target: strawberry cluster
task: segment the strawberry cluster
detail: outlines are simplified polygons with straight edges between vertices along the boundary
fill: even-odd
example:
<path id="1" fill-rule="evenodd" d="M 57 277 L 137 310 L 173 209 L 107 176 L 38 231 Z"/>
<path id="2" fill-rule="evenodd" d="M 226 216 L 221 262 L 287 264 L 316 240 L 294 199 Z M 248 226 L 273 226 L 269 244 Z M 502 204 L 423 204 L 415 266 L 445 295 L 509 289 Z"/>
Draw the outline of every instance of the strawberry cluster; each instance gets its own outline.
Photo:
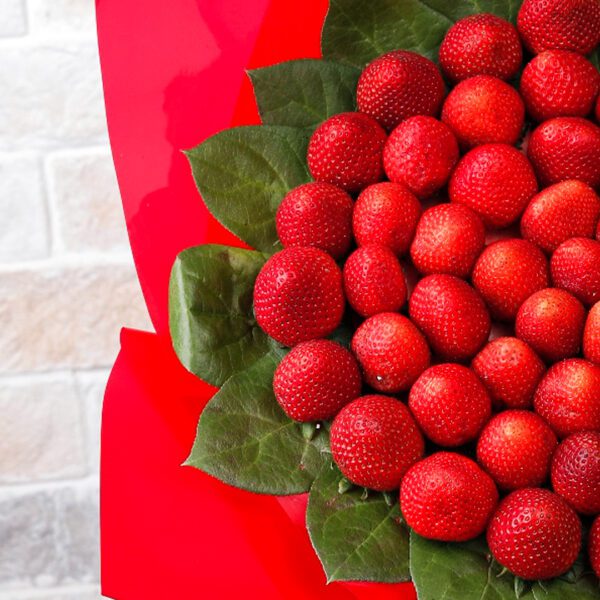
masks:
<path id="1" fill-rule="evenodd" d="M 269 258 L 255 281 L 254 308 L 258 324 L 273 339 L 291 349 L 275 371 L 273 386 L 277 401 L 291 418 L 301 422 L 330 421 L 331 454 L 344 476 L 353 484 L 380 491 L 400 490 L 400 507 L 407 524 L 425 538 L 463 542 L 486 532 L 490 550 L 499 563 L 523 579 L 549 579 L 571 568 L 582 546 L 582 521 L 600 513 L 600 182 L 600 128 L 591 118 L 600 119 L 600 73 L 586 57 L 600 42 L 600 5 L 597 0 L 524 0 L 516 26 L 488 13 L 464 18 L 449 30 L 439 51 L 439 66 L 415 53 L 397 49 L 374 60 L 362 71 L 357 88 L 357 112 L 334 115 L 317 128 L 309 143 L 307 161 L 313 181 L 290 191 L 277 211 L 277 231 L 284 249 Z M 600 576 L 600 516 L 591 529 L 589 552 L 593 567 Z M 329 339 L 340 327 L 352 330 L 349 348 Z M 524 49 L 532 55 L 516 88 L 509 83 L 522 68 Z M 535 124 L 524 136 L 526 121 Z"/>

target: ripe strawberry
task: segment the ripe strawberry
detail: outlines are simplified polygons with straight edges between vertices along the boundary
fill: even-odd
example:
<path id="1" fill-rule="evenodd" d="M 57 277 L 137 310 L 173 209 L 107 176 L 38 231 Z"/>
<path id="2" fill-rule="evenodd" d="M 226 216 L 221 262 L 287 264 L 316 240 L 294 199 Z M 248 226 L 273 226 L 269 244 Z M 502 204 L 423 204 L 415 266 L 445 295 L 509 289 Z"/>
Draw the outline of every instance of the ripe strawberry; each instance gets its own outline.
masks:
<path id="1" fill-rule="evenodd" d="M 600 302 L 597 302 L 590 310 L 588 314 L 584 329 L 583 342 L 583 353 L 586 359 L 600 366 Z"/>
<path id="2" fill-rule="evenodd" d="M 594 571 L 596 576 L 600 578 L 600 515 L 594 521 L 589 534 L 589 545 L 588 549 L 591 566 Z"/>
<path id="3" fill-rule="evenodd" d="M 502 144 L 490 144 L 478 147 L 470 151 L 460 160 L 451 177 L 449 185 L 449 196 L 451 201 L 468 206 L 479 214 L 487 227 L 504 228 L 516 221 L 538 189 L 537 182 L 531 164 L 516 148 Z"/>
<path id="4" fill-rule="evenodd" d="M 483 429 L 477 445 L 477 461 L 501 489 L 508 490 L 539 486 L 545 482 L 549 474 L 552 456 L 558 442 L 554 433 L 544 420 L 534 413 L 524 410 L 508 410 L 496 415 Z"/>
<path id="5" fill-rule="evenodd" d="M 400 256 L 407 252 L 413 237 L 421 211 L 421 207 L 418 200 L 407 187 L 401 184 L 387 182 L 383 182 L 366 187 L 359 196 L 354 206 L 353 219 L 353 230 L 356 241 L 359 245 L 380 244 L 388 247 L 395 253 Z"/>
<path id="6" fill-rule="evenodd" d="M 536 412 L 549 423 L 557 435 L 561 438 L 580 431 L 600 429 L 600 367 L 582 359 L 574 358 L 557 363 L 550 368 L 540 383 L 534 397 L 534 407 Z"/>
<path id="7" fill-rule="evenodd" d="M 347 299 L 351 307 L 362 316 L 367 317 L 378 313 L 398 311 L 407 300 L 407 289 L 402 268 L 394 253 L 387 247 L 379 245 L 367 245 L 359 248 L 350 255 L 345 264 L 343 271 L 344 287 Z"/>
<path id="8" fill-rule="evenodd" d="M 283 345 L 293 346 L 301 342 L 317 338 L 325 337 L 333 332 L 341 322 L 345 305 L 342 284 L 342 275 L 338 266 L 328 254 L 315 248 L 287 248 L 271 256 L 261 270 L 256 280 L 254 290 L 254 310 L 257 323 L 265 333 Z"/>
<path id="9" fill-rule="evenodd" d="M 358 192 L 363 188 L 382 179 L 383 175 L 382 154 L 386 139 L 386 133 L 376 121 L 367 115 L 359 113 L 348 112 L 339 114 L 329 118 L 316 129 L 309 142 L 307 159 L 310 172 L 315 181 L 334 184 L 351 193 Z"/>
<path id="10" fill-rule="evenodd" d="M 406 474 L 400 487 L 400 503 L 403 516 L 410 527 L 421 536 L 431 539 L 453 542 L 465 541 L 476 537 L 483 532 L 498 503 L 498 492 L 491 478 L 472 460 L 459 454 L 448 452 L 438 452 L 416 463 Z"/>
<path id="11" fill-rule="evenodd" d="M 302 185 L 291 190 L 283 199 L 276 213 L 276 224 L 278 236 L 284 248 L 293 247 L 316 247 L 328 253 L 335 259 L 340 259 L 348 252 L 352 237 L 352 220 L 353 202 L 351 197 L 344 191 L 330 184 L 313 182 Z"/>
<path id="12" fill-rule="evenodd" d="M 418 115 L 437 115 L 445 94 L 445 87 L 437 66 L 430 60 L 416 53 L 402 50 L 397 50 L 384 54 L 373 61 L 362 71 L 357 88 L 357 104 L 360 111 L 373 117 L 386 129 L 391 130 L 405 119 Z"/>
<path id="13" fill-rule="evenodd" d="M 585 117 L 591 112 L 600 88 L 600 75 L 592 63 L 578 53 L 562 50 L 550 50 L 537 55 L 524 69 L 520 83 L 520 91 L 529 115 L 538 122 L 561 116 Z"/>
<path id="14" fill-rule="evenodd" d="M 551 473 L 552 485 L 556 493 L 561 496 L 578 512 L 587 515 L 594 515 L 600 513 L 600 432 L 594 431 L 576 433 L 566 438 L 559 446 L 554 455 Z"/>
<path id="15" fill-rule="evenodd" d="M 497 408 L 528 408 L 532 406 L 534 392 L 545 371 L 545 367 L 542 361 L 526 343 L 514 337 L 501 337 L 493 340 L 486 345 L 472 361 L 472 369 L 483 382 L 491 396 L 494 404 Z"/>
<path id="16" fill-rule="evenodd" d="M 480 218 L 468 207 L 456 204 L 441 204 L 427 209 L 420 218 L 410 252 L 412 260 L 416 268 L 425 275 L 437 273 L 444 273 L 464 278 L 469 276 L 475 261 L 483 249 L 485 242 L 485 228 Z"/>
<path id="17" fill-rule="evenodd" d="M 541 124 L 533 132 L 529 140 L 527 155 L 533 166 L 540 182 L 544 186 L 570 179 L 577 179 L 595 188 L 600 185 L 600 128 L 592 122 L 585 119 L 574 117 L 557 117 Z"/>
<path id="18" fill-rule="evenodd" d="M 408 390 L 420 375 L 430 364 L 430 351 L 423 335 L 409 319 L 397 313 L 380 313 L 365 320 L 356 331 L 352 340 L 351 347 L 362 368 L 365 381 L 377 391 L 392 393 Z"/>
<path id="19" fill-rule="evenodd" d="M 561 244 L 554 252 L 551 259 L 551 267 L 552 279 L 555 286 L 567 290 L 585 304 L 591 306 L 600 299 L 600 242 L 583 238 L 573 238 Z"/>
<path id="20" fill-rule="evenodd" d="M 448 30 L 440 47 L 439 54 L 440 66 L 450 81 L 457 82 L 478 75 L 490 75 L 505 80 L 510 79 L 517 74 L 522 62 L 522 52 L 521 43 L 516 28 L 510 23 L 494 15 L 485 13 L 468 16 L 458 21 Z"/>
<path id="21" fill-rule="evenodd" d="M 386 143 L 383 154 L 385 172 L 391 181 L 405 184 L 419 198 L 428 198 L 447 184 L 451 172 L 459 157 L 459 151 L 457 141 L 448 127 L 433 117 L 423 116 L 415 116 L 404 121 L 393 130 Z M 422 168 L 426 162 L 427 168 Z"/>
<path id="22" fill-rule="evenodd" d="M 490 549 L 495 559 L 515 575 L 528 580 L 548 579 L 557 577 L 568 571 L 575 561 L 581 546 L 581 524 L 576 514 L 563 499 L 546 489 L 534 488 L 525 488 L 513 492 L 502 500 L 488 527 L 487 538 Z"/>
<path id="23" fill-rule="evenodd" d="M 521 233 L 523 237 L 535 243 L 547 253 L 552 253 L 561 243 L 574 237 L 594 237 L 596 226 L 600 216 L 600 199 L 594 191 L 587 184 L 574 180 L 568 180 L 553 185 L 543 190 L 533 198 L 527 207 L 521 221 Z"/>
<path id="24" fill-rule="evenodd" d="M 517 337 L 528 343 L 543 359 L 554 362 L 577 354 L 581 346 L 585 316 L 585 308 L 574 296 L 563 290 L 554 288 L 546 288 L 531 295 L 522 305 L 517 314 L 515 328 Z"/>
<path id="25" fill-rule="evenodd" d="M 485 388 L 473 371 L 459 364 L 447 363 L 433 366 L 426 370 L 411 388 L 409 396 L 409 407 L 425 436 L 438 445 L 448 447 L 460 446 L 475 439 L 491 415 L 491 400 Z"/>
<path id="26" fill-rule="evenodd" d="M 520 136 L 524 125 L 525 107 L 517 91 L 511 86 L 500 79 L 487 75 L 481 75 L 461 81 L 450 93 L 443 104 L 441 118 L 449 127 L 456 137 L 462 149 L 469 149 L 483 144 L 496 143 L 515 144 Z"/>
<path id="27" fill-rule="evenodd" d="M 589 54 L 600 41 L 600 6 L 596 0 L 524 0 L 517 17 L 517 27 L 525 44 L 530 51 L 537 54 L 545 50 L 559 49 L 570 50 L 583 54 Z"/>
<path id="28" fill-rule="evenodd" d="M 380 491 L 397 489 L 407 470 L 424 455 L 424 442 L 416 424 L 407 407 L 396 399 L 379 395 L 368 395 L 359 398 L 344 407 L 335 418 L 331 427 L 330 436 L 331 451 L 335 462 L 344 476 L 354 484 Z"/>
<path id="29" fill-rule="evenodd" d="M 423 332 L 435 352 L 445 359 L 459 361 L 465 360 L 475 355 L 488 339 L 491 326 L 489 314 L 481 297 L 471 286 L 462 280 L 452 276 L 442 274 L 428 276 L 420 280 L 409 299 L 409 313 L 411 318 Z"/>
<path id="30" fill-rule="evenodd" d="M 329 340 L 311 340 L 297 345 L 285 356 L 275 371 L 273 382 L 273 388 L 277 400 L 288 416 L 294 420 L 304 422 L 331 419 L 344 405 L 360 396 L 362 382 L 358 363 L 352 354 L 342 346 Z"/>
<path id="31" fill-rule="evenodd" d="M 542 252 L 532 243 L 521 239 L 504 239 L 493 243 L 486 248 L 477 261 L 473 270 L 472 279 L 474 287 L 479 291 L 486 303 L 493 318 L 504 321 L 510 321 L 514 320 L 519 309 L 525 300 L 535 292 L 549 286 L 549 276 L 548 261 Z"/>

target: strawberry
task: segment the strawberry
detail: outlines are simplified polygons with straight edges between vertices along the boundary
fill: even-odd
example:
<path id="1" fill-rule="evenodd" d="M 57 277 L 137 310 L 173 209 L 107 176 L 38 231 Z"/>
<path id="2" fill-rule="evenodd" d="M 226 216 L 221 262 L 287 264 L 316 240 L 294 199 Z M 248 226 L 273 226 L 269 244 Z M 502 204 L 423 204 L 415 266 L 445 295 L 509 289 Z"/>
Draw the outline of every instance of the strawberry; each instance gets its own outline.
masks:
<path id="1" fill-rule="evenodd" d="M 433 366 L 426 370 L 411 388 L 409 396 L 409 407 L 425 436 L 438 445 L 448 447 L 460 446 L 475 439 L 491 415 L 491 400 L 485 388 L 473 371 L 459 364 L 446 363 Z"/>
<path id="2" fill-rule="evenodd" d="M 466 17 L 458 21 L 448 30 L 440 47 L 439 54 L 440 66 L 449 80 L 456 82 L 478 75 L 489 75 L 505 80 L 510 79 L 516 75 L 522 63 L 522 49 L 517 30 L 512 24 L 492 14 L 483 13 Z"/>
<path id="3" fill-rule="evenodd" d="M 420 280 L 409 299 L 409 313 L 411 318 L 424 333 L 433 350 L 445 359 L 459 361 L 465 360 L 475 355 L 488 339 L 491 325 L 489 314 L 479 293 L 462 280 L 452 276 L 442 274 L 428 276 Z"/>
<path id="4" fill-rule="evenodd" d="M 583 238 L 573 238 L 561 244 L 554 252 L 551 259 L 551 272 L 554 285 L 570 292 L 586 305 L 591 306 L 600 299 L 600 242 Z"/>
<path id="5" fill-rule="evenodd" d="M 391 130 L 405 119 L 418 115 L 437 115 L 445 94 L 445 87 L 437 66 L 430 60 L 416 53 L 402 50 L 397 50 L 385 54 L 372 61 L 362 72 L 357 86 L 357 104 L 360 111 L 373 117 L 387 130 Z"/>
<path id="6" fill-rule="evenodd" d="M 402 514 L 407 523 L 417 534 L 430 539 L 452 542 L 465 541 L 476 537 L 483 532 L 498 503 L 498 492 L 491 478 L 472 460 L 459 454 L 448 452 L 438 452 L 413 465 L 403 479 L 400 490 L 400 502 Z"/>
<path id="7" fill-rule="evenodd" d="M 532 53 L 537 54 L 546 50 L 558 49 L 574 51 L 584 55 L 590 53 L 600 41 L 600 6 L 596 0 L 524 0 L 518 14 L 517 23 L 518 30 L 526 46 Z"/>
<path id="8" fill-rule="evenodd" d="M 330 440 L 332 456 L 344 476 L 354 484 L 380 491 L 396 490 L 408 469 L 424 455 L 424 442 L 416 424 L 407 407 L 396 399 L 379 395 L 368 395 L 359 398 L 344 407 L 335 418 L 331 427 Z"/>
<path id="9" fill-rule="evenodd" d="M 348 302 L 352 308 L 362 316 L 367 317 L 378 313 L 398 311 L 407 300 L 407 289 L 402 268 L 394 253 L 389 248 L 379 245 L 367 245 L 359 248 L 350 255 L 345 264 L 343 270 L 344 288 Z"/>
<path id="10" fill-rule="evenodd" d="M 425 275 L 437 273 L 444 273 L 464 278 L 469 276 L 475 261 L 483 249 L 485 242 L 485 228 L 480 218 L 468 207 L 456 204 L 442 204 L 432 207 L 425 211 L 419 221 L 410 252 L 412 260 L 416 268 Z"/>
<path id="11" fill-rule="evenodd" d="M 484 299 L 490 311 L 493 318 L 504 321 L 513 321 L 521 305 L 533 293 L 549 286 L 549 275 L 548 262 L 545 256 L 533 243 L 520 239 L 504 239 L 491 244 L 483 252 L 477 261 L 473 270 L 472 279 L 474 287 L 478 290 Z"/>
<path id="12" fill-rule="evenodd" d="M 330 184 L 313 182 L 302 185 L 290 191 L 283 199 L 276 213 L 276 224 L 278 236 L 284 248 L 293 247 L 316 247 L 328 253 L 335 259 L 341 259 L 349 250 L 352 237 L 352 222 L 353 202 L 351 197 L 344 191 Z"/>
<path id="13" fill-rule="evenodd" d="M 358 192 L 363 188 L 382 179 L 383 175 L 382 154 L 386 139 L 386 133 L 376 121 L 367 115 L 359 113 L 347 112 L 330 117 L 317 128 L 310 138 L 307 157 L 310 173 L 315 181 L 333 184 L 351 193 Z"/>
<path id="14" fill-rule="evenodd" d="M 548 579 L 557 577 L 568 571 L 575 561 L 581 546 L 581 524 L 576 514 L 564 500 L 549 490 L 537 488 L 526 488 L 514 491 L 502 500 L 489 525 L 487 535 L 488 546 L 497 562 L 517 576 L 529 580 Z"/>
<path id="15" fill-rule="evenodd" d="M 549 423 L 557 435 L 561 438 L 580 431 L 600 429 L 600 367 L 582 359 L 574 358 L 557 363 L 550 368 L 540 383 L 534 397 L 534 407 L 536 412 Z"/>
<path id="16" fill-rule="evenodd" d="M 544 186 L 570 179 L 577 179 L 595 188 L 600 185 L 600 127 L 585 119 L 574 117 L 558 117 L 544 122 L 535 129 L 530 137 L 527 153 L 529 159 L 533 165 L 537 176 L 540 182 Z"/>
<path id="17" fill-rule="evenodd" d="M 556 493 L 564 498 L 579 513 L 587 515 L 595 515 L 600 513 L 600 431 L 577 432 L 562 441 L 553 457 L 551 475 L 552 485 Z"/>
<path id="18" fill-rule="evenodd" d="M 594 237 L 600 214 L 600 199 L 594 190 L 584 183 L 574 180 L 568 180 L 553 185 L 543 190 L 533 198 L 527 207 L 521 221 L 521 233 L 523 237 L 535 243 L 547 253 L 552 253 L 561 243 L 574 237 Z"/>
<path id="19" fill-rule="evenodd" d="M 409 319 L 397 313 L 380 313 L 365 320 L 356 331 L 351 343 L 351 347 L 362 368 L 365 381 L 376 390 L 391 393 L 408 390 L 420 375 L 430 364 L 430 351 L 423 335 Z"/>
<path id="20" fill-rule="evenodd" d="M 501 489 L 508 490 L 539 486 L 545 482 L 549 474 L 552 456 L 558 442 L 554 433 L 544 420 L 534 413 L 524 410 L 507 410 L 495 416 L 483 429 L 477 445 L 477 460 L 482 467 L 494 480 Z"/>
<path id="21" fill-rule="evenodd" d="M 583 353 L 586 359 L 600 366 L 600 302 L 597 302 L 590 310 L 588 314 L 584 329 L 583 342 Z"/>
<path id="22" fill-rule="evenodd" d="M 289 417 L 300 422 L 316 421 L 332 418 L 346 404 L 359 396 L 361 391 L 361 376 L 357 361 L 349 351 L 337 343 L 327 340 L 312 340 L 296 345 L 282 360 L 274 373 L 273 386 L 276 399 Z"/>
<path id="23" fill-rule="evenodd" d="M 277 253 L 268 259 L 256 279 L 254 290 L 254 310 L 257 323 L 265 333 L 283 345 L 292 346 L 304 341 L 328 336 L 338 327 L 342 319 L 345 304 L 342 286 L 342 275 L 340 269 L 331 257 L 321 250 L 314 248 L 288 248 Z"/>
<path id="24" fill-rule="evenodd" d="M 404 121 L 394 129 L 388 138 L 384 150 L 384 167 L 386 174 L 391 181 L 405 184 L 418 198 L 429 198 L 447 184 L 451 172 L 459 157 L 459 151 L 457 141 L 448 127 L 433 117 L 425 116 L 415 116 Z M 426 162 L 427 168 L 422 168 Z"/>
<path id="25" fill-rule="evenodd" d="M 448 190 L 450 201 L 468 206 L 480 215 L 486 226 L 494 228 L 504 228 L 516 221 L 538 189 L 537 182 L 531 164 L 516 148 L 503 144 L 488 144 L 473 149 L 460 160 L 451 177 Z"/>
<path id="26" fill-rule="evenodd" d="M 563 50 L 549 50 L 538 55 L 524 68 L 520 83 L 520 91 L 529 115 L 538 122 L 561 116 L 585 117 L 591 112 L 600 89 L 600 75 L 594 65 L 584 57 L 577 53 Z"/>
<path id="27" fill-rule="evenodd" d="M 589 534 L 589 544 L 588 549 L 591 566 L 594 571 L 596 576 L 600 578 L 600 515 L 594 521 Z"/>
<path id="28" fill-rule="evenodd" d="M 585 316 L 585 308 L 574 296 L 563 290 L 554 288 L 546 288 L 531 295 L 522 305 L 517 314 L 515 326 L 516 336 L 529 344 L 543 359 L 554 362 L 577 354 L 581 346 Z"/>
<path id="29" fill-rule="evenodd" d="M 387 182 L 383 182 L 366 187 L 359 196 L 354 206 L 353 219 L 353 230 L 356 241 L 359 245 L 378 244 L 387 246 L 395 253 L 400 256 L 407 252 L 413 237 L 421 211 L 420 203 L 414 194 L 405 186 L 401 184 Z"/>
<path id="30" fill-rule="evenodd" d="M 515 144 L 520 137 L 524 125 L 525 107 L 517 91 L 511 86 L 500 79 L 487 75 L 479 75 L 460 82 L 450 93 L 443 104 L 441 118 L 449 127 L 457 138 L 461 148 L 466 150 L 483 144 L 496 143 Z"/>
<path id="31" fill-rule="evenodd" d="M 493 340 L 486 345 L 472 361 L 472 369 L 483 382 L 491 396 L 495 406 L 499 408 L 528 408 L 532 406 L 534 392 L 545 371 L 544 364 L 534 351 L 524 342 L 514 337 L 501 337 Z"/>

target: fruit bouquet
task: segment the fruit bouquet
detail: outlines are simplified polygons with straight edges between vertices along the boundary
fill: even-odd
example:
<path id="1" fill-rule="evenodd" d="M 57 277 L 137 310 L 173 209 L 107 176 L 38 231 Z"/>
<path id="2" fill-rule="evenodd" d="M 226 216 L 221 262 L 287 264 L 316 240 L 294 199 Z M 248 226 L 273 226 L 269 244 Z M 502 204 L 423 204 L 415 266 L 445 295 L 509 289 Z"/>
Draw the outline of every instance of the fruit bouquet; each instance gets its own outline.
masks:
<path id="1" fill-rule="evenodd" d="M 305 525 L 329 581 L 414 582 L 419 599 L 600 599 L 600 357 L 600 156 L 598 44 L 600 40 L 599 0 L 462 0 L 451 3 L 416 0 L 332 0 L 322 31 L 323 60 L 296 60 L 249 72 L 263 124 L 225 130 L 186 152 L 201 196 L 214 217 L 241 240 L 240 247 L 204 245 L 182 251 L 172 269 L 169 293 L 170 331 L 175 352 L 186 369 L 219 389 L 203 411 L 187 464 L 241 489 L 272 495 L 309 494 Z"/>

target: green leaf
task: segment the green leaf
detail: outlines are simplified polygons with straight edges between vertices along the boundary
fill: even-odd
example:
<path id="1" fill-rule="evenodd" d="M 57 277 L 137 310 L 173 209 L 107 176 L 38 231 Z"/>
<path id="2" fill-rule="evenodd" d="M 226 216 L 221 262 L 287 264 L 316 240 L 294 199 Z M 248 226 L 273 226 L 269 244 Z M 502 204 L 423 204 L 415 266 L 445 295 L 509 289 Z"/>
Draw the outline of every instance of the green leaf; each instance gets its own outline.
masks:
<path id="1" fill-rule="evenodd" d="M 600 600 L 600 590 L 597 578 L 591 575 L 581 577 L 576 583 L 569 583 L 560 579 L 545 582 L 541 585 L 537 583 L 533 586 L 533 595 L 536 600 Z"/>
<path id="2" fill-rule="evenodd" d="M 355 92 L 360 71 L 355 68 L 337 63 L 320 60 L 297 60 L 249 71 L 249 75 L 253 84 L 259 110 L 263 123 L 274 125 L 286 125 L 302 128 L 313 128 L 334 114 L 355 110 Z"/>
<path id="3" fill-rule="evenodd" d="M 322 50 L 325 58 L 350 64 L 362 68 L 370 61 L 383 53 L 396 49 L 412 50 L 433 59 L 437 57 L 438 48 L 446 32 L 453 23 L 467 15 L 483 12 L 490 12 L 511 20 L 515 20 L 521 0 L 459 0 L 455 1 L 441 0 L 331 0 L 322 35 Z"/>
<path id="4" fill-rule="evenodd" d="M 190 371 L 212 385 L 221 386 L 232 374 L 246 369 L 268 353 L 274 344 L 258 326 L 253 315 L 253 289 L 256 276 L 266 260 L 265 255 L 257 252 L 217 245 L 203 245 L 185 250 L 179 254 L 172 269 L 169 288 L 169 312 L 171 337 L 174 349 L 182 364 Z"/>
<path id="5" fill-rule="evenodd" d="M 408 557 L 408 533 L 405 527 L 398 522 L 400 515 L 397 501 L 392 508 L 386 502 L 382 494 L 371 493 L 367 499 L 361 499 L 362 489 L 352 489 L 339 494 L 339 485 L 343 475 L 329 463 L 323 469 L 315 481 L 310 492 L 307 513 L 307 527 L 311 540 L 324 568 L 328 582 L 355 580 L 359 581 L 398 582 L 409 580 Z"/>
<path id="6" fill-rule="evenodd" d="M 208 209 L 220 223 L 252 247 L 270 254 L 280 249 L 275 227 L 275 213 L 285 194 L 293 188 L 310 180 L 306 160 L 308 133 L 297 128 L 268 126 L 250 126 L 225 130 L 206 140 L 198 146 L 186 152 L 196 184 Z"/>
<path id="7" fill-rule="evenodd" d="M 233 486 L 259 493 L 278 495 L 296 494 L 307 491 L 328 456 L 328 438 L 326 430 L 322 430 L 310 441 L 303 437 L 301 425 L 289 419 L 277 403 L 272 390 L 273 374 L 279 359 L 274 352 L 265 356 L 246 371 L 232 376 L 206 406 L 200 417 L 196 438 L 190 455 L 185 464 L 200 469 Z"/>

